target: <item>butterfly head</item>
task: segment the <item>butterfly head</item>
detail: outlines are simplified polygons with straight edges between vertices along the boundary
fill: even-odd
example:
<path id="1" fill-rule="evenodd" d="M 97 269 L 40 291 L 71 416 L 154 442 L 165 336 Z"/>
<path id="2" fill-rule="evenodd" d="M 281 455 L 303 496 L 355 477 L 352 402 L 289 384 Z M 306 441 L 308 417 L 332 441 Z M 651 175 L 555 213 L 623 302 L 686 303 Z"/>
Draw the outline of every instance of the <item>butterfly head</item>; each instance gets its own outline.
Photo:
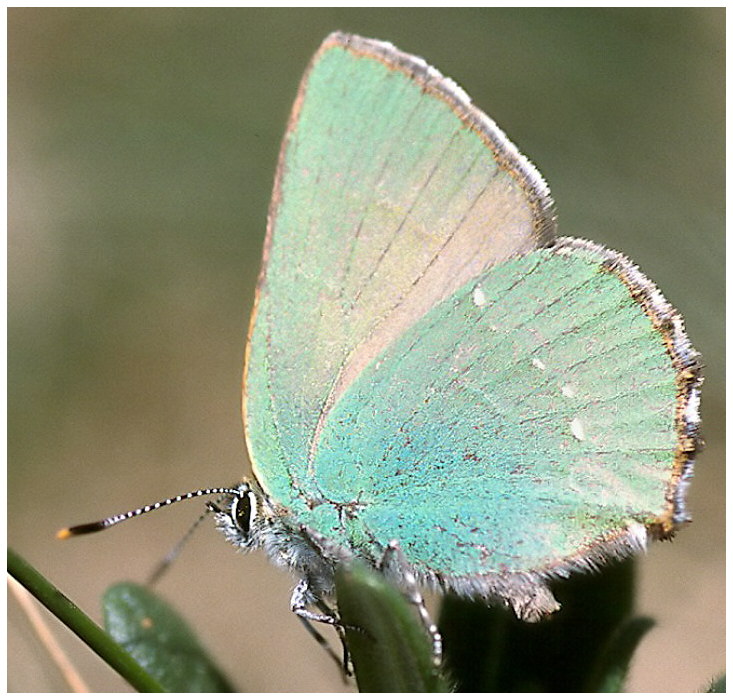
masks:
<path id="1" fill-rule="evenodd" d="M 272 517 L 271 508 L 258 485 L 253 482 L 245 481 L 225 494 L 217 503 L 211 502 L 207 504 L 209 509 L 213 514 L 217 527 L 231 543 L 241 549 L 252 549 L 261 547 L 261 539 L 263 531 L 267 529 Z"/>

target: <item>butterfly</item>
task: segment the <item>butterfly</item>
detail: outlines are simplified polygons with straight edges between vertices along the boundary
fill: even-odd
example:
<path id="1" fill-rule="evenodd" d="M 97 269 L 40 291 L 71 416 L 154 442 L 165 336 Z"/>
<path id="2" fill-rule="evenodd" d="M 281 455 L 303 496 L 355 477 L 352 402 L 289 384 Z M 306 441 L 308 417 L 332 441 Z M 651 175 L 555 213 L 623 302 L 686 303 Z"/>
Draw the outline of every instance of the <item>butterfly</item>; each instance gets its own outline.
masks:
<path id="1" fill-rule="evenodd" d="M 340 624 L 333 606 L 335 568 L 354 558 L 382 570 L 402 588 L 424 587 L 506 604 L 523 620 L 537 620 L 559 608 L 548 582 L 643 551 L 649 540 L 669 538 L 688 519 L 685 497 L 699 443 L 700 360 L 685 333 L 683 320 L 649 279 L 626 256 L 584 239 L 557 237 L 553 201 L 541 175 L 461 88 L 422 60 L 383 42 L 337 32 L 325 38 L 302 79 L 281 149 L 270 210 L 262 264 L 248 336 L 243 385 L 244 426 L 253 475 L 235 487 L 200 490 L 101 521 L 61 531 L 62 537 L 98 530 L 169 503 L 200 495 L 221 496 L 210 508 L 225 537 L 241 550 L 263 549 L 273 562 L 298 574 L 290 606 L 305 621 Z"/>

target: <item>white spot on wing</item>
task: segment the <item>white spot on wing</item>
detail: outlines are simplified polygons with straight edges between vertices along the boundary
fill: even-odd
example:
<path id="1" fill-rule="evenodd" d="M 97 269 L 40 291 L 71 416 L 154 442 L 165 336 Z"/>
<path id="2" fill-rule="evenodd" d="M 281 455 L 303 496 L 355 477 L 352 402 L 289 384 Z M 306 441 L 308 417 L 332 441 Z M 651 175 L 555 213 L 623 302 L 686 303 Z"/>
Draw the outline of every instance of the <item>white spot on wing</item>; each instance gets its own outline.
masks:
<path id="1" fill-rule="evenodd" d="M 585 430 L 584 426 L 580 418 L 574 417 L 570 423 L 570 428 L 573 435 L 578 441 L 583 441 L 586 439 Z"/>
<path id="2" fill-rule="evenodd" d="M 573 398 L 576 394 L 575 390 L 572 386 L 568 385 L 564 385 L 566 386 L 561 387 L 561 391 L 562 395 L 568 398 Z"/>
<path id="3" fill-rule="evenodd" d="M 688 402 L 685 408 L 684 415 L 686 421 L 690 424 L 696 424 L 700 422 L 699 412 L 700 400 L 700 392 L 697 390 L 693 390 L 690 394 Z"/>
<path id="4" fill-rule="evenodd" d="M 480 307 L 485 305 L 487 301 L 485 294 L 480 286 L 476 286 L 473 291 L 472 296 L 473 303 L 477 306 Z"/>
<path id="5" fill-rule="evenodd" d="M 540 360 L 536 358 L 532 358 L 532 365 L 538 369 L 542 370 L 546 370 L 546 365 Z"/>

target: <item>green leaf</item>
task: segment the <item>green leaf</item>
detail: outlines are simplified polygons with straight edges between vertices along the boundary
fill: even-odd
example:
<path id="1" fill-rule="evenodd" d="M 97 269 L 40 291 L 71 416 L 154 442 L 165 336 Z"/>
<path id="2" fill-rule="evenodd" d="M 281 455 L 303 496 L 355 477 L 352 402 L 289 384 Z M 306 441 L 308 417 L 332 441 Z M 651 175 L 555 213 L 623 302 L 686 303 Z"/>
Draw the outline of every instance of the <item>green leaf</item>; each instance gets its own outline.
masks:
<path id="1" fill-rule="evenodd" d="M 389 583 L 378 573 L 362 565 L 355 563 L 337 570 L 336 582 L 339 614 L 346 628 L 346 637 L 354 667 L 358 686 L 361 692 L 447 692 L 449 687 L 433 663 L 431 641 L 414 608 L 402 593 Z"/>
<path id="2" fill-rule="evenodd" d="M 622 623 L 611 637 L 599 656 L 595 668 L 587 685 L 587 691 L 592 692 L 618 693 L 622 692 L 633 654 L 644 635 L 654 626 L 654 621 L 647 617 L 634 617 Z"/>
<path id="3" fill-rule="evenodd" d="M 727 675 L 723 674 L 712 681 L 709 686 L 707 690 L 708 693 L 726 693 L 726 676 Z"/>
<path id="4" fill-rule="evenodd" d="M 226 678 L 210 659 L 187 624 L 167 603 L 144 587 L 130 583 L 122 583 L 108 588 L 103 597 L 103 609 L 105 626 L 110 635 L 136 659 L 139 664 L 169 692 L 234 692 Z"/>

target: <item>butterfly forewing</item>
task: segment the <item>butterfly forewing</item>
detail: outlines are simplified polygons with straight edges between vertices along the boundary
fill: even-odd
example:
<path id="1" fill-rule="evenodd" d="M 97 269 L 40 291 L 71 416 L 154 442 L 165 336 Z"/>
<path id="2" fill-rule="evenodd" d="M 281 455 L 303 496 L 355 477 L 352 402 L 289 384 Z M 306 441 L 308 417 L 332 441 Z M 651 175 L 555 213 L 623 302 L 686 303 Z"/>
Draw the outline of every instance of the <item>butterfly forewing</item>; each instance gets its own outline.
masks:
<path id="1" fill-rule="evenodd" d="M 375 358 L 424 314 L 479 273 L 516 254 L 526 252 L 552 239 L 551 201 L 541 177 L 456 86 L 420 61 L 385 44 L 336 34 L 323 43 L 302 83 L 283 145 L 270 215 L 264 265 L 249 345 L 245 385 L 245 423 L 254 470 L 269 493 L 285 505 L 318 501 L 321 494 L 313 470 L 322 431 L 329 415 L 349 387 Z"/>

